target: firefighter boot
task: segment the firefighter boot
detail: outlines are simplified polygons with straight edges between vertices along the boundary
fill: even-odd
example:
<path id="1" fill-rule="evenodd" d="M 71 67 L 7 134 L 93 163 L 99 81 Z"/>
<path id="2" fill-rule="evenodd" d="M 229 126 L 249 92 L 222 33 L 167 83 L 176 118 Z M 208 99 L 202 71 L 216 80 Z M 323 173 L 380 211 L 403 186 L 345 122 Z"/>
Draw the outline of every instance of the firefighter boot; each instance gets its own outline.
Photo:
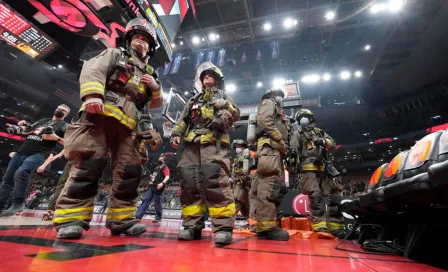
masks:
<path id="1" fill-rule="evenodd" d="M 201 238 L 201 230 L 188 229 L 184 229 L 179 232 L 178 240 L 190 241 L 193 240 L 200 240 Z"/>
<path id="2" fill-rule="evenodd" d="M 146 232 L 146 226 L 142 224 L 136 224 L 130 227 L 125 230 L 119 229 L 121 230 L 111 230 L 111 234 L 114 236 L 118 236 L 122 234 L 124 234 L 127 236 L 139 236 L 144 233 Z"/>
<path id="3" fill-rule="evenodd" d="M 60 239 L 80 239 L 82 235 L 83 231 L 83 228 L 80 226 L 73 225 L 71 226 L 64 227 L 59 229 L 58 232 L 57 238 Z"/>
<path id="4" fill-rule="evenodd" d="M 17 213 L 21 211 L 22 211 L 25 206 L 25 204 L 24 203 L 20 204 L 15 204 L 13 203 L 9 208 L 1 213 L 0 216 L 4 217 L 8 217 L 13 216 Z"/>
<path id="5" fill-rule="evenodd" d="M 260 239 L 268 240 L 283 241 L 288 241 L 290 237 L 289 233 L 286 231 L 280 228 L 276 227 L 274 229 L 262 232 L 257 233 L 257 237 Z"/>
<path id="6" fill-rule="evenodd" d="M 232 232 L 228 231 L 217 231 L 215 235 L 215 244 L 220 245 L 227 245 L 231 244 L 232 240 Z"/>

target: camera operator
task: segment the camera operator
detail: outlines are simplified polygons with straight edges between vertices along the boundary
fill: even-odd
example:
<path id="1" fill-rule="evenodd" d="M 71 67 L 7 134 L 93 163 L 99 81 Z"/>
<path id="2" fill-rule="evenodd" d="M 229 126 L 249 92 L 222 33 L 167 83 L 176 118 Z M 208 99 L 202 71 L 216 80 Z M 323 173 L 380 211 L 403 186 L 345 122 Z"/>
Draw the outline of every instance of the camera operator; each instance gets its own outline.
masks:
<path id="1" fill-rule="evenodd" d="M 58 106 L 52 119 L 48 118 L 42 119 L 33 124 L 29 125 L 26 121 L 20 121 L 18 130 L 17 126 L 7 125 L 11 128 L 13 128 L 15 133 L 24 134 L 28 135 L 26 139 L 9 163 L 0 188 L 0 210 L 5 209 L 8 201 L 11 198 L 12 205 L 6 210 L 1 213 L 0 216 L 13 216 L 24 207 L 26 193 L 29 182 L 29 175 L 45 162 L 46 158 L 51 154 L 57 143 L 64 145 L 63 139 L 67 125 L 63 120 L 70 112 L 70 108 L 63 104 Z M 11 132 L 10 128 L 7 132 Z"/>

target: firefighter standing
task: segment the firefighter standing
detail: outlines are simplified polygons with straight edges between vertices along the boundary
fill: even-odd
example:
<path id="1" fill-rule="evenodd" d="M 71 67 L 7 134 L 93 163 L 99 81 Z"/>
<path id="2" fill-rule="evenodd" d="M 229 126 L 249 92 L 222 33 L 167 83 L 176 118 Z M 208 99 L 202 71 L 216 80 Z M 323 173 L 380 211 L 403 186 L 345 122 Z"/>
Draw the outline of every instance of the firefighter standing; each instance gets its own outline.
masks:
<path id="1" fill-rule="evenodd" d="M 108 205 L 106 226 L 111 230 L 112 235 L 138 236 L 146 231 L 145 225 L 138 225 L 135 218 L 136 202 L 142 169 L 138 153 L 135 135 L 145 137 L 150 134 L 153 140 L 145 140 L 152 146 L 160 144 L 160 135 L 153 130 L 144 130 L 150 126 L 142 113 L 147 108 L 159 108 L 163 102 L 161 84 L 151 66 L 147 64 L 148 59 L 153 56 L 157 43 L 157 38 L 154 27 L 145 20 L 136 18 L 130 21 L 125 30 L 126 49 L 108 49 L 84 64 L 80 77 L 80 94 L 83 104 L 79 113 L 79 119 L 67 129 L 65 152 L 66 157 L 73 160 L 73 165 L 67 182 L 57 202 L 53 222 L 58 233 L 58 238 L 68 238 L 77 239 L 81 237 L 83 230 L 88 230 L 94 207 L 94 198 L 97 193 L 99 180 L 110 155 L 113 181 Z"/>
<path id="2" fill-rule="evenodd" d="M 226 131 L 239 119 L 239 110 L 229 95 L 224 92 L 224 78 L 220 69 L 215 66 L 211 66 L 200 73 L 200 81 L 202 85 L 202 92 L 196 95 L 187 102 L 180 117 L 177 121 L 172 131 L 171 144 L 174 148 L 179 148 L 181 137 L 184 137 L 184 147 L 177 167 L 181 186 L 181 193 L 180 200 L 182 205 L 183 223 L 184 229 L 179 232 L 179 240 L 187 240 L 200 239 L 201 231 L 204 227 L 204 215 L 207 207 L 212 223 L 212 227 L 215 234 L 215 244 L 231 244 L 233 227 L 235 219 L 235 204 L 229 181 L 230 171 L 230 165 L 226 148 L 230 143 L 230 138 Z"/>
<path id="3" fill-rule="evenodd" d="M 315 120 L 314 115 L 310 110 L 302 109 L 295 114 L 295 118 L 299 124 L 299 129 L 295 131 L 291 140 L 291 145 L 300 157 L 302 174 L 301 177 L 300 188 L 303 194 L 308 195 L 309 201 L 309 208 L 313 230 L 317 232 L 330 232 L 338 236 L 343 230 L 342 214 L 332 211 L 333 209 L 326 210 L 326 204 L 330 206 L 334 203 L 333 198 L 341 192 L 336 185 L 338 177 L 333 178 L 332 176 L 327 178 L 325 157 L 323 153 L 327 150 L 335 146 L 335 142 L 329 135 L 319 128 L 315 127 Z M 334 171 L 338 171 L 333 167 Z"/>
<path id="4" fill-rule="evenodd" d="M 257 156 L 258 160 L 257 167 L 258 180 L 254 181 L 251 186 L 251 193 L 256 197 L 255 201 L 256 205 L 255 212 L 257 223 L 257 234 L 258 238 L 272 240 L 285 241 L 289 240 L 289 235 L 286 231 L 276 227 L 276 208 L 280 203 L 286 192 L 286 188 L 282 177 L 284 172 L 283 160 L 287 152 L 290 127 L 289 122 L 286 118 L 280 106 L 284 96 L 283 90 L 270 90 L 262 97 L 262 101 L 258 109 L 257 148 Z"/>
<path id="5" fill-rule="evenodd" d="M 236 214 L 240 211 L 247 221 L 250 227 L 251 231 L 255 231 L 256 225 L 254 204 L 252 199 L 249 194 L 251 182 L 255 177 L 256 173 L 256 166 L 254 162 L 255 160 L 255 152 L 249 150 L 247 142 L 241 139 L 233 140 L 232 149 L 234 149 L 237 154 L 234 160 L 231 177 L 235 185 L 233 190 L 235 198 Z"/>

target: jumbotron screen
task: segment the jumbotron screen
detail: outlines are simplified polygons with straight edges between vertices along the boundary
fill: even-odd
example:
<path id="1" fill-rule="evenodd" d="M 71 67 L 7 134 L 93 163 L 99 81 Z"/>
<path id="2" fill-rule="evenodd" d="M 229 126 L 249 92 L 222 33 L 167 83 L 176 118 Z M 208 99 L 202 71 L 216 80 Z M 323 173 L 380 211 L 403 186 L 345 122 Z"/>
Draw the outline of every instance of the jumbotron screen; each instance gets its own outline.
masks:
<path id="1" fill-rule="evenodd" d="M 57 43 L 45 34 L 39 29 L 13 10 L 10 7 L 0 0 L 0 38 L 8 43 L 24 52 L 33 58 L 39 60 L 56 48 Z"/>

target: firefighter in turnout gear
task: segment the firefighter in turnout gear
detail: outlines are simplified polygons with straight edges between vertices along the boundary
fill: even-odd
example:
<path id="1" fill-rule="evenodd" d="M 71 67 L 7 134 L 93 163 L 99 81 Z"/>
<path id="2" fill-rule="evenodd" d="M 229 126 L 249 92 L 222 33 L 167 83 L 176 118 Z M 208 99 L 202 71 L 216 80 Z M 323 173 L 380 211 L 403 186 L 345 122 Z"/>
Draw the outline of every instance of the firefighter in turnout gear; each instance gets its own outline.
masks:
<path id="1" fill-rule="evenodd" d="M 154 27 L 145 20 L 137 18 L 130 21 L 125 30 L 126 49 L 118 49 L 110 48 L 85 63 L 80 76 L 80 96 L 83 103 L 79 113 L 79 120 L 68 127 L 66 135 L 65 156 L 74 162 L 67 182 L 57 202 L 53 222 L 58 234 L 57 238 L 68 238 L 77 239 L 81 237 L 84 230 L 88 230 L 94 207 L 94 198 L 97 193 L 99 180 L 110 156 L 113 182 L 108 205 L 106 225 L 113 235 L 139 236 L 146 231 L 145 225 L 138 225 L 135 216 L 137 192 L 142 173 L 142 168 L 137 148 L 139 144 L 137 140 L 145 141 L 154 150 L 161 144 L 160 135 L 153 129 L 147 110 L 162 106 L 163 100 L 161 84 L 151 66 L 146 63 L 153 56 L 157 43 L 157 38 Z"/>
<path id="2" fill-rule="evenodd" d="M 256 165 L 255 161 L 256 152 L 249 150 L 247 142 L 241 139 L 233 140 L 232 148 L 236 153 L 237 155 L 234 159 L 231 176 L 234 186 L 233 192 L 235 197 L 236 213 L 240 211 L 247 221 L 250 227 L 251 231 L 255 231 L 256 225 L 254 205 L 252 205 L 251 201 L 253 202 L 249 194 L 251 182 L 255 178 L 256 172 Z"/>
<path id="3" fill-rule="evenodd" d="M 332 198 L 337 195 L 338 188 L 334 186 L 336 180 L 331 176 L 327 178 L 326 172 L 326 168 L 333 165 L 327 165 L 325 158 L 325 152 L 335 146 L 335 142 L 329 135 L 319 128 L 315 127 L 315 120 L 314 115 L 310 110 L 302 109 L 295 114 L 295 118 L 299 124 L 299 129 L 293 133 L 291 141 L 291 147 L 299 154 L 302 174 L 301 175 L 300 188 L 303 194 L 308 195 L 309 199 L 309 207 L 311 218 L 311 223 L 314 231 L 319 232 L 331 232 L 337 235 L 343 230 L 342 214 L 333 211 L 338 209 L 329 209 L 327 213 L 326 204 L 329 206 L 334 206 Z M 333 168 L 338 176 L 337 170 Z M 334 174 L 334 170 L 329 172 Z"/>
<path id="4" fill-rule="evenodd" d="M 257 168 L 258 180 L 252 183 L 251 192 L 255 197 L 255 212 L 257 223 L 257 234 L 258 238 L 272 240 L 285 241 L 289 240 L 289 235 L 286 231 L 276 227 L 276 209 L 287 191 L 283 180 L 284 169 L 283 160 L 288 150 L 290 126 L 289 121 L 285 116 L 281 107 L 281 103 L 284 97 L 283 91 L 274 89 L 269 91 L 262 97 L 262 101 L 258 109 L 257 142 L 257 155 L 258 161 Z"/>
<path id="5" fill-rule="evenodd" d="M 184 145 L 177 168 L 180 180 L 181 188 L 180 200 L 182 205 L 183 223 L 184 229 L 179 232 L 179 240 L 187 240 L 200 239 L 201 231 L 204 227 L 204 215 L 207 207 L 212 223 L 212 227 L 215 234 L 215 243 L 223 245 L 231 243 L 233 227 L 235 219 L 235 207 L 234 198 L 229 180 L 230 174 L 230 162 L 227 156 L 227 148 L 230 144 L 230 138 L 226 131 L 239 119 L 239 110 L 233 100 L 224 90 L 224 78 L 221 70 L 212 64 L 207 68 L 203 70 L 199 78 L 202 85 L 202 91 L 188 100 L 172 131 L 171 145 L 178 149 L 183 136 Z"/>

